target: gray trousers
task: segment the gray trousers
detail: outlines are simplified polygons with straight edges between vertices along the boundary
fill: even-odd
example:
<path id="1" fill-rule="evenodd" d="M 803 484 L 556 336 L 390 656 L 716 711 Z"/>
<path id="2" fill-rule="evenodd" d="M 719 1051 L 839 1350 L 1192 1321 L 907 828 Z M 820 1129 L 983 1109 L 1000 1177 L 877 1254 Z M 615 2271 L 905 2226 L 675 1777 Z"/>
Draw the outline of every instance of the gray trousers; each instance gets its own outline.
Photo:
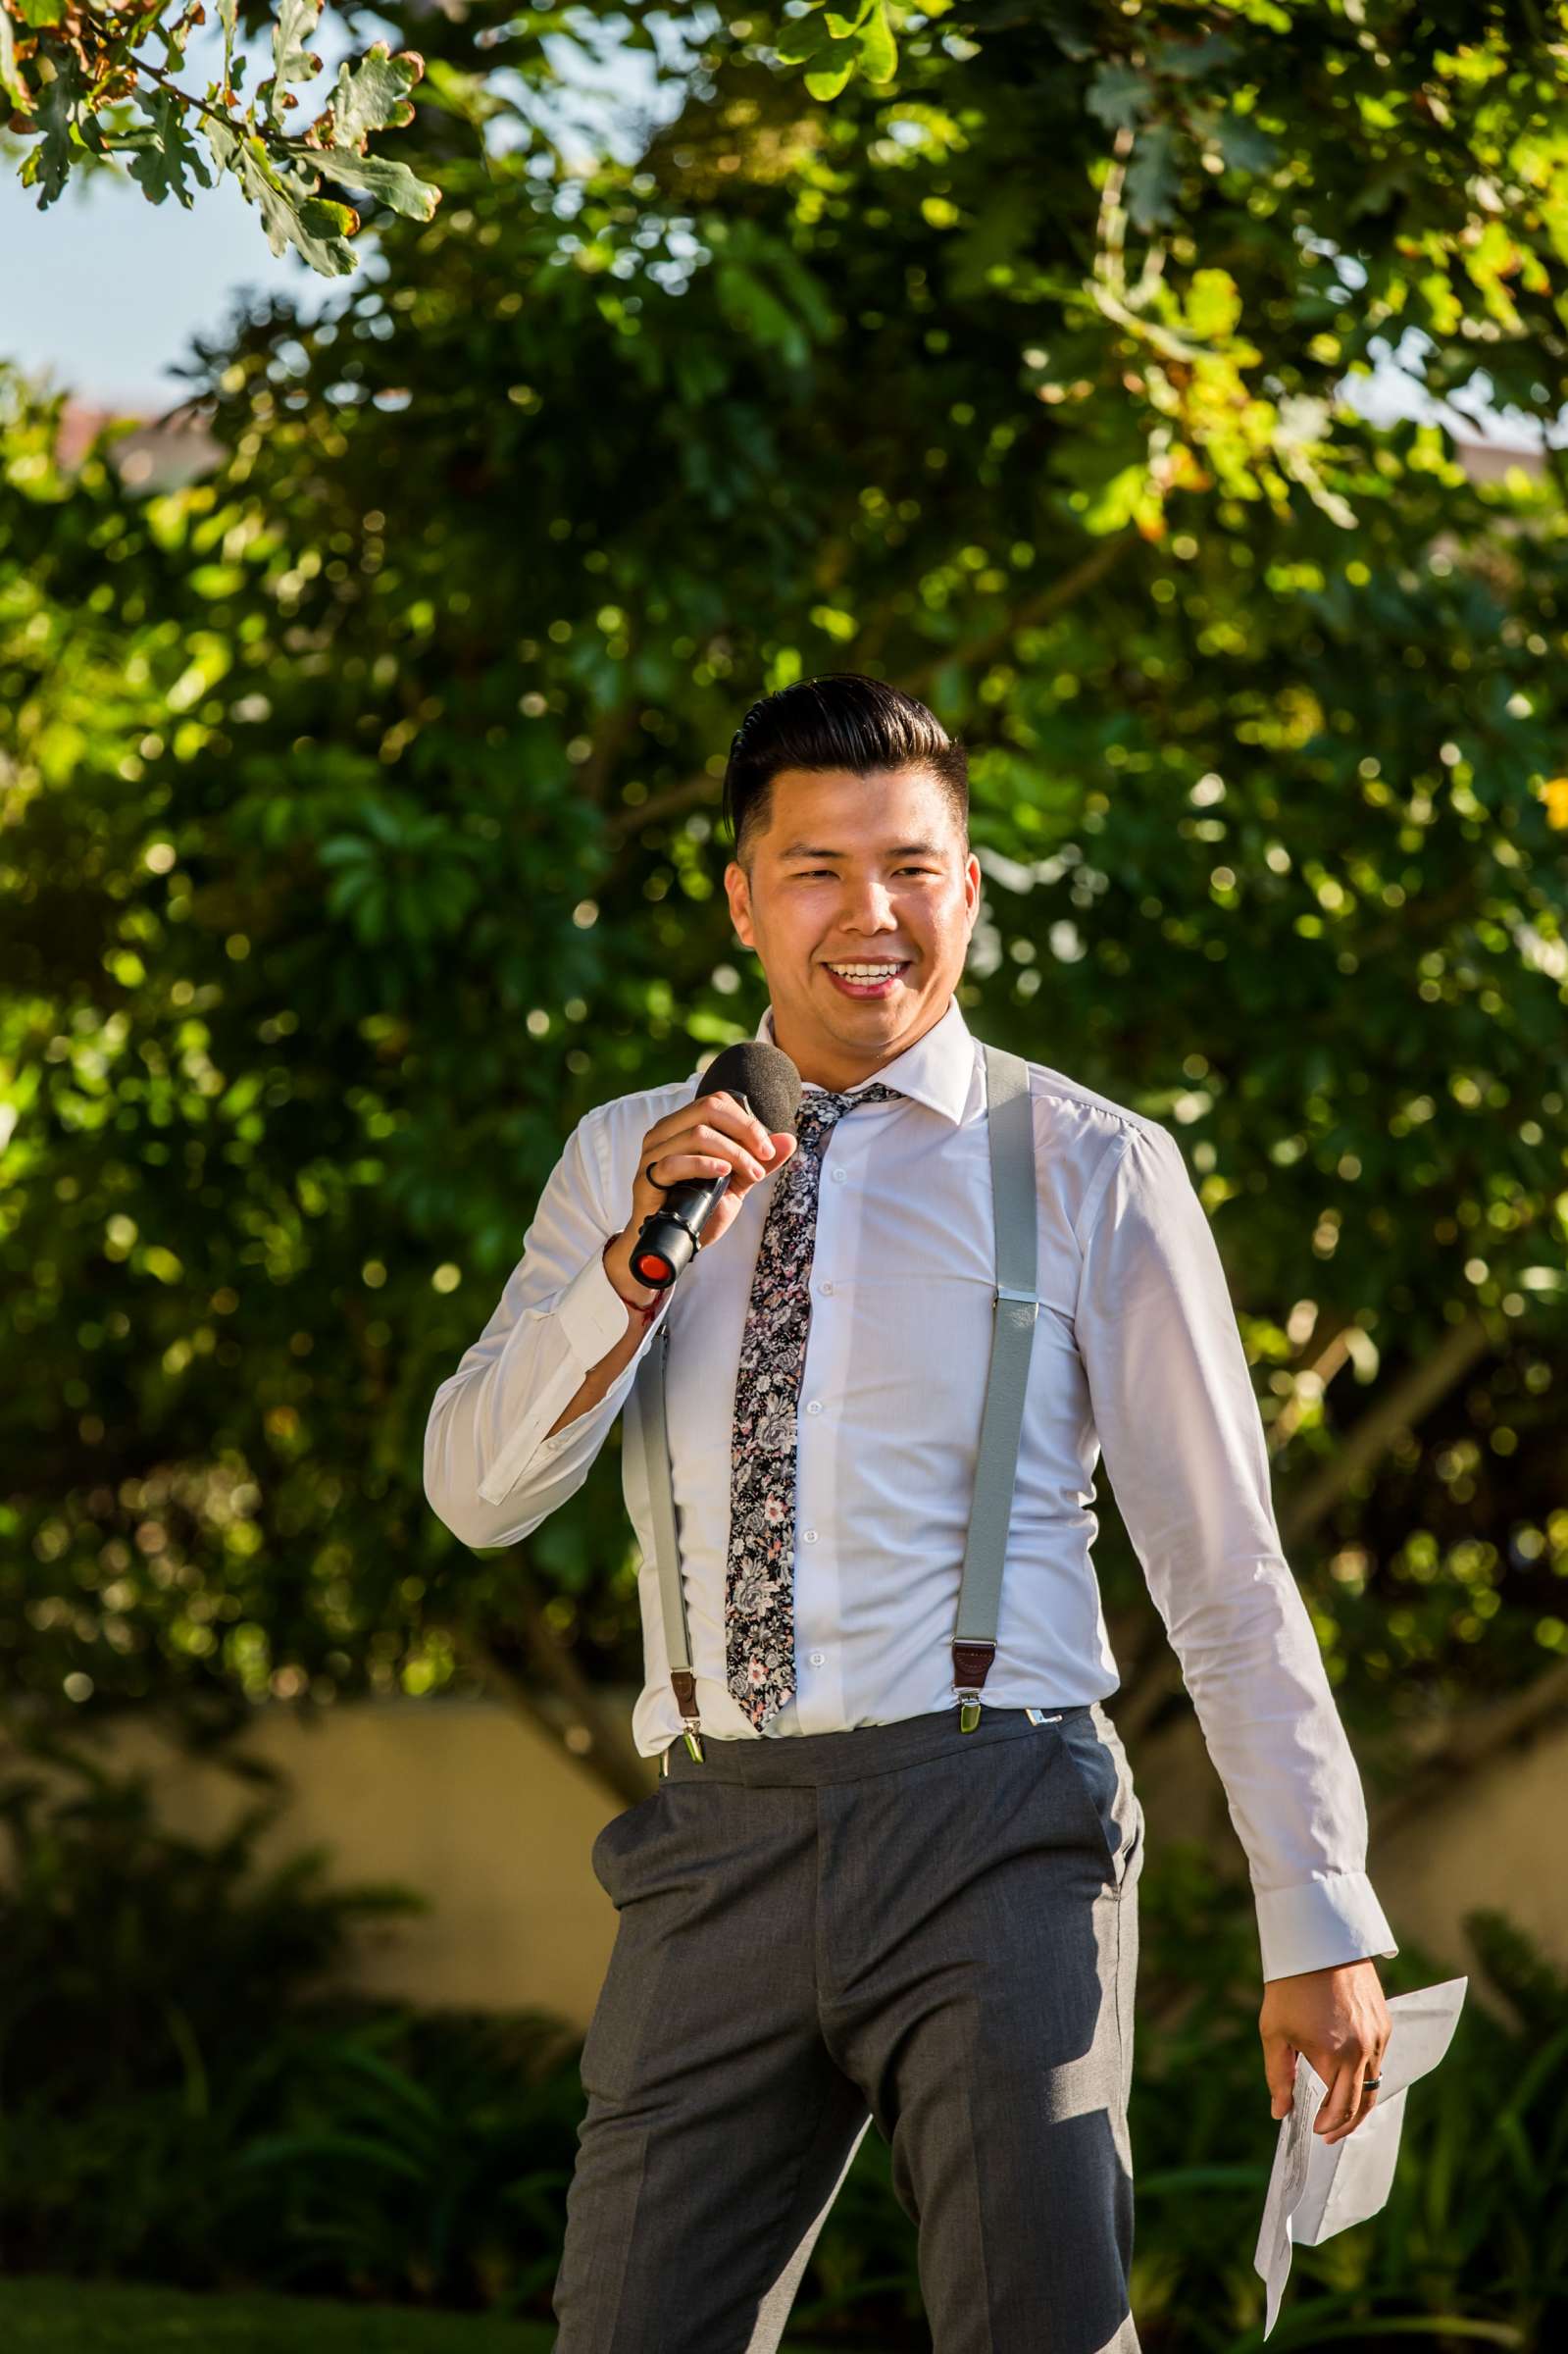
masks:
<path id="1" fill-rule="evenodd" d="M 896 2196 L 916 2226 L 918 2276 L 936 2354 L 1138 2354 L 1129 2298 L 1134 2176 L 1128 2129 L 1143 1818 L 1121 1739 L 1098 1700 L 1032 1720 L 1024 1711 L 986 1708 L 974 1732 L 961 1733 L 956 1710 L 821 1735 L 720 1741 L 704 1735 L 701 1763 L 677 1739 L 657 1790 L 609 1821 L 593 1846 L 593 1869 L 619 1913 L 616 1941 L 581 2057 L 585 2097 L 554 2297 L 556 2354 L 775 2354 L 813 2245 L 870 2123 L 887 2139 Z"/>

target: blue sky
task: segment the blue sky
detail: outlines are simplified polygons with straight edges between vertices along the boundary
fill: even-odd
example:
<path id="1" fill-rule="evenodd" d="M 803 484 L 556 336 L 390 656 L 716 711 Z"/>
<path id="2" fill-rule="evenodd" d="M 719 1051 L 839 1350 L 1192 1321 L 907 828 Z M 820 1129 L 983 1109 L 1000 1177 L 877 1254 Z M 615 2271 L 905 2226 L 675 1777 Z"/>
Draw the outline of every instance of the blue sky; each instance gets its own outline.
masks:
<path id="1" fill-rule="evenodd" d="M 44 213 L 10 173 L 0 179 L 0 333 L 5 356 L 96 403 L 136 409 L 168 407 L 183 389 L 167 366 L 188 348 L 190 333 L 220 328 L 239 287 L 293 288 L 310 293 L 329 284 L 289 259 L 274 260 L 257 218 L 227 178 L 185 212 L 171 200 L 156 208 L 134 187 L 99 178 L 68 190 Z"/>

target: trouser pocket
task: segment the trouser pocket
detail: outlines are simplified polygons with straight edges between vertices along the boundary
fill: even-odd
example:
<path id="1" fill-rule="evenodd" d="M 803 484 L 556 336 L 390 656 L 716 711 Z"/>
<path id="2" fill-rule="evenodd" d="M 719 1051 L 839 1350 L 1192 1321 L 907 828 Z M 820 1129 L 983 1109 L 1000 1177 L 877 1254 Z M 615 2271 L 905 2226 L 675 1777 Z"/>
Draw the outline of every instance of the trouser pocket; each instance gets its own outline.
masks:
<path id="1" fill-rule="evenodd" d="M 665 1813 L 666 1786 L 662 1783 L 656 1790 L 610 1818 L 599 1832 L 590 1849 L 590 1868 L 603 1890 L 619 1910 L 623 1894 L 622 1860 L 630 1855 L 648 1826 L 658 1821 Z"/>
<path id="2" fill-rule="evenodd" d="M 1082 1797 L 1086 1830 L 1090 1830 L 1103 1851 L 1109 1890 L 1120 1898 L 1136 1878 L 1141 1860 L 1143 1816 L 1125 1750 L 1109 1716 L 1099 1708 L 1076 1714 L 1068 1714 L 1053 1727 L 1063 1770 Z"/>

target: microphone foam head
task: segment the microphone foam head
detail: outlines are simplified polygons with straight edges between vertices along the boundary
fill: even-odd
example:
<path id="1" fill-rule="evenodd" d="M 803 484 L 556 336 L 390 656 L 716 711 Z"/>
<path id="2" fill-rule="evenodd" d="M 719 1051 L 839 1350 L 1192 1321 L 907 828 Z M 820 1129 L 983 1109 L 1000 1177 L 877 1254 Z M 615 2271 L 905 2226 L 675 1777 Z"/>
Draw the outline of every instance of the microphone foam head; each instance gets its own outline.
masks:
<path id="1" fill-rule="evenodd" d="M 696 1095 L 723 1092 L 744 1096 L 753 1112 L 770 1132 L 794 1132 L 802 1091 L 801 1076 L 790 1058 L 781 1049 L 765 1041 L 750 1038 L 723 1049 L 699 1076 Z"/>

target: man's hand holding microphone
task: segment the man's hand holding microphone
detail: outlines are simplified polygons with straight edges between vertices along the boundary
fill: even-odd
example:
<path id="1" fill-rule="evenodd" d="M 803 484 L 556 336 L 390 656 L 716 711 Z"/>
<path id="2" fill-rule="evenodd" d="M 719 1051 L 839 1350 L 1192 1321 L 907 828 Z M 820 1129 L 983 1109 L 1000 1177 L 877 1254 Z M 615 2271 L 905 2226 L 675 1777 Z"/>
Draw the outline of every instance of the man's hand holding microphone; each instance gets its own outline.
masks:
<path id="1" fill-rule="evenodd" d="M 548 1434 L 551 1438 L 601 1401 L 636 1354 L 659 1304 L 694 1254 L 730 1229 L 750 1188 L 785 1163 L 798 1145 L 793 1126 L 801 1093 L 799 1074 L 786 1054 L 762 1041 L 748 1040 L 723 1050 L 704 1075 L 705 1092 L 655 1121 L 642 1137 L 628 1222 L 602 1249 L 605 1275 L 628 1307 L 627 1331 L 590 1371 Z M 638 1267 L 658 1269 L 663 1280 L 648 1283 Z"/>
<path id="2" fill-rule="evenodd" d="M 647 1220 L 664 1207 L 664 1194 L 658 1184 L 712 1184 L 719 1176 L 729 1180 L 701 1225 L 701 1246 L 705 1247 L 732 1227 L 751 1187 L 788 1160 L 798 1141 L 792 1127 L 770 1130 L 721 1087 L 664 1113 L 642 1137 L 637 1175 L 631 1186 L 631 1216 L 602 1252 L 607 1277 L 627 1305 L 627 1331 L 586 1374 L 581 1388 L 545 1434 L 548 1439 L 599 1404 L 639 1350 L 650 1319 L 641 1312 L 658 1305 L 671 1284 L 659 1289 L 634 1277 L 630 1262 Z"/>
<path id="3" fill-rule="evenodd" d="M 783 1165 L 796 1148 L 797 1138 L 790 1130 L 771 1131 L 725 1090 L 702 1095 L 655 1122 L 643 1136 L 630 1217 L 626 1227 L 604 1247 L 604 1263 L 611 1282 L 623 1298 L 642 1308 L 656 1305 L 669 1286 L 649 1287 L 633 1272 L 633 1260 L 644 1224 L 666 1207 L 665 1189 L 688 1179 L 707 1185 L 728 1175 L 728 1181 L 707 1214 L 701 1229 L 702 1246 L 707 1248 L 732 1225 L 750 1187 Z M 641 1324 L 630 1327 L 635 1339 L 640 1339 Z"/>

